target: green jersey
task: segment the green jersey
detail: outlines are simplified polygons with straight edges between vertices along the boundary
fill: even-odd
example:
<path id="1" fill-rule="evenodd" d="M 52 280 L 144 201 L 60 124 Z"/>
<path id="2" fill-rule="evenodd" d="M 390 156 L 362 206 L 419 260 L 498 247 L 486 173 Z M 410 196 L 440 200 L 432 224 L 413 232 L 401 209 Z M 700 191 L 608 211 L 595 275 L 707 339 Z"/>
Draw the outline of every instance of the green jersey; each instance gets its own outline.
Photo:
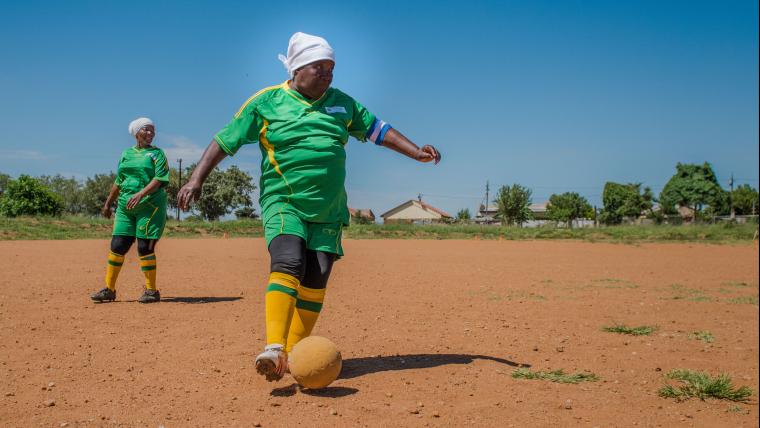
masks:
<path id="1" fill-rule="evenodd" d="M 123 151 L 117 169 L 117 175 L 115 183 L 120 188 L 119 199 L 119 206 L 126 206 L 127 201 L 136 193 L 145 187 L 153 179 L 161 181 L 163 185 L 169 183 L 169 169 L 164 152 L 156 147 L 150 146 L 145 148 L 131 147 Z M 148 201 L 157 206 L 164 206 L 167 199 L 163 187 L 142 199 L 140 205 Z"/>
<path id="2" fill-rule="evenodd" d="M 379 144 L 389 126 L 378 119 L 363 106 L 338 89 L 330 88 L 317 100 L 308 100 L 285 83 L 263 89 L 248 99 L 225 127 L 213 137 L 223 151 L 232 156 L 244 145 L 258 142 L 262 155 L 260 185 L 260 203 L 264 223 L 275 215 L 286 213 L 294 214 L 306 221 L 316 223 L 349 223 L 346 192 L 344 187 L 346 154 L 344 147 L 350 135 L 363 142 L 369 139 Z"/>

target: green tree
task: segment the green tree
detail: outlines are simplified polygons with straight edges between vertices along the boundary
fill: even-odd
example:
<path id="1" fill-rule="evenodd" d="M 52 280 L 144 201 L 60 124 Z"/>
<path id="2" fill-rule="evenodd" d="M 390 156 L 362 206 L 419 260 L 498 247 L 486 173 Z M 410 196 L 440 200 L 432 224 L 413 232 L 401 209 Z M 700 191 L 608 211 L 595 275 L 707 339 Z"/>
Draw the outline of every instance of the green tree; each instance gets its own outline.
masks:
<path id="1" fill-rule="evenodd" d="M 361 211 L 357 209 L 351 216 L 350 220 L 351 224 L 370 224 L 372 223 L 371 219 L 364 216 L 363 216 Z"/>
<path id="2" fill-rule="evenodd" d="M 67 178 L 59 174 L 53 176 L 44 175 L 38 178 L 42 183 L 62 199 L 64 206 L 64 212 L 68 214 L 82 214 L 85 210 L 82 191 L 82 184 L 73 177 Z"/>
<path id="3" fill-rule="evenodd" d="M 748 184 L 744 184 L 737 187 L 733 192 L 732 196 L 734 209 L 737 215 L 744 215 L 757 214 L 759 208 L 758 207 L 758 190 L 753 188 Z"/>
<path id="4" fill-rule="evenodd" d="M 241 219 L 255 219 L 259 217 L 254 208 L 250 207 L 241 207 L 234 211 L 236 218 Z"/>
<path id="5" fill-rule="evenodd" d="M 603 192 L 603 202 L 604 206 L 600 216 L 600 221 L 606 224 L 620 224 L 626 218 L 638 218 L 643 212 L 647 211 L 651 212 L 654 200 L 652 192 L 650 188 L 646 186 L 642 194 L 641 187 L 641 183 L 633 183 L 623 184 L 611 182 L 606 182 Z"/>
<path id="6" fill-rule="evenodd" d="M 460 210 L 459 210 L 456 215 L 456 220 L 459 221 L 466 221 L 471 219 L 471 214 L 469 210 L 470 209 L 465 208 Z"/>
<path id="7" fill-rule="evenodd" d="M 167 194 L 167 206 L 172 209 L 177 209 L 177 194 L 179 190 L 188 180 L 195 166 L 196 165 L 190 165 L 192 166 L 183 168 L 182 174 L 180 183 L 179 168 L 170 168 L 170 176 L 169 183 L 164 187 Z"/>
<path id="8" fill-rule="evenodd" d="M 551 195 L 547 207 L 547 217 L 553 221 L 566 223 L 568 227 L 572 227 L 573 220 L 581 218 L 592 218 L 594 214 L 593 208 L 589 203 L 586 198 L 574 192 L 566 192 L 558 195 L 556 194 Z"/>
<path id="9" fill-rule="evenodd" d="M 2 198 L 0 198 L 0 215 L 10 217 L 14 217 L 24 215 L 46 215 L 55 216 L 60 215 L 63 209 L 63 202 L 59 196 L 54 193 L 38 180 L 27 175 L 21 175 L 17 180 L 8 180 L 6 190 Z"/>
<path id="10" fill-rule="evenodd" d="M 11 179 L 10 175 L 3 173 L 0 172 L 0 197 L 3 195 Z"/>
<path id="11" fill-rule="evenodd" d="M 251 176 L 234 165 L 223 171 L 217 167 L 213 170 L 204 183 L 199 200 L 195 202 L 193 206 L 205 220 L 218 220 L 221 216 L 231 213 L 238 208 L 253 207 L 252 195 L 256 187 Z M 192 173 L 196 165 L 192 165 L 188 172 Z"/>
<path id="12" fill-rule="evenodd" d="M 531 201 L 532 190 L 518 184 L 514 184 L 511 186 L 502 186 L 499 190 L 496 197 L 497 209 L 496 217 L 500 219 L 504 225 L 521 225 L 528 220 L 532 219 L 532 214 L 529 208 Z"/>
<path id="13" fill-rule="evenodd" d="M 660 205 L 665 213 L 676 213 L 676 206 L 688 207 L 694 210 L 696 217 L 700 214 L 703 208 L 709 207 L 708 214 L 713 215 L 726 213 L 728 209 L 728 195 L 720 186 L 711 165 L 706 162 L 702 165 L 694 164 L 685 164 L 677 163 L 676 172 L 668 181 L 660 194 Z"/>
<path id="14" fill-rule="evenodd" d="M 106 174 L 95 174 L 92 178 L 88 177 L 85 182 L 82 192 L 82 198 L 84 209 L 84 213 L 93 216 L 99 216 L 102 208 L 107 198 L 111 188 L 115 181 L 116 176 L 113 172 Z"/>

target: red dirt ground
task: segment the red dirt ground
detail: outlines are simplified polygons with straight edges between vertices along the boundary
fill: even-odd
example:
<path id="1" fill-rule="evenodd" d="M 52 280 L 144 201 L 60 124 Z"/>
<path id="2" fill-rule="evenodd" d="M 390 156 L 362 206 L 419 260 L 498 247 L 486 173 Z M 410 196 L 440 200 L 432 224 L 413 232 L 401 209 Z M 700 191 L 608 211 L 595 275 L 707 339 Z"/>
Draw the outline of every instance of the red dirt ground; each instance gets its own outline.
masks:
<path id="1" fill-rule="evenodd" d="M 343 351 L 344 370 L 340 379 L 324 391 L 309 394 L 292 387 L 291 378 L 271 385 L 254 373 L 253 357 L 264 346 L 263 292 L 268 272 L 268 257 L 262 239 L 166 239 L 158 245 L 159 285 L 164 301 L 154 305 L 137 304 L 142 282 L 133 249 L 127 259 L 118 285 L 119 301 L 94 305 L 87 296 L 101 287 L 108 241 L 0 241 L 0 426 L 267 426 L 627 426 L 758 426 L 758 252 L 756 246 L 665 244 L 628 245 L 572 242 L 346 240 L 346 257 L 335 266 L 324 311 L 314 333 L 333 339 Z M 664 374 L 675 367 L 730 374 L 736 386 L 747 385 L 755 390 L 750 404 L 693 400 L 681 403 L 658 397 Z M 592 371 L 602 380 L 574 385 L 511 378 L 517 364 L 530 365 L 533 370 Z M 659 326 L 654 335 L 635 337 L 603 332 L 600 328 L 617 323 Z M 708 330 L 716 336 L 712 345 L 689 338 L 690 332 Z"/>

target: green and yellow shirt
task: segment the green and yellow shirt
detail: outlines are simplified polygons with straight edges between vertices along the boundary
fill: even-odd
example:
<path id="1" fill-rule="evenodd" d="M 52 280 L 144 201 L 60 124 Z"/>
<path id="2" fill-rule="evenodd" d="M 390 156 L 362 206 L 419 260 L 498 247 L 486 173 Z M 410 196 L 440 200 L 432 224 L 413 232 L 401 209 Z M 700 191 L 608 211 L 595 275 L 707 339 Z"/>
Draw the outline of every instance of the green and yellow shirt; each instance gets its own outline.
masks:
<path id="1" fill-rule="evenodd" d="M 119 198 L 119 206 L 126 206 L 127 201 L 154 179 L 161 181 L 164 185 L 169 182 L 169 169 L 165 154 L 160 148 L 150 146 L 145 148 L 131 147 L 123 151 L 118 164 L 117 175 L 115 183 L 120 189 Z M 166 196 L 163 187 L 142 199 L 141 203 L 150 202 L 157 206 L 166 203 Z"/>
<path id="2" fill-rule="evenodd" d="M 290 212 L 309 222 L 320 223 L 349 223 L 346 192 L 344 187 L 346 154 L 344 147 L 350 135 L 363 142 L 369 140 L 380 144 L 389 127 L 352 98 L 335 88 L 330 88 L 317 100 L 308 100 L 285 83 L 260 90 L 245 102 L 227 125 L 215 135 L 214 139 L 223 151 L 232 156 L 244 145 L 258 142 L 262 153 L 260 187 L 260 203 L 264 222 L 278 213 Z"/>

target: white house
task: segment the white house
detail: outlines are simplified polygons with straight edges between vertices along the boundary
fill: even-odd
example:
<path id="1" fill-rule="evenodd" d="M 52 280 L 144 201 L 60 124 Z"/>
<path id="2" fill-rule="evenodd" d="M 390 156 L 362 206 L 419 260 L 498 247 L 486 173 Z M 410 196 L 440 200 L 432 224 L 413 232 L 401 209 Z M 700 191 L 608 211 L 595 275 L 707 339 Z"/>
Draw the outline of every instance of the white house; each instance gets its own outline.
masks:
<path id="1" fill-rule="evenodd" d="M 389 210 L 381 215 L 385 224 L 402 223 L 412 223 L 419 224 L 445 222 L 454 218 L 444 211 L 434 207 L 420 200 L 410 200 L 396 207 Z"/>

